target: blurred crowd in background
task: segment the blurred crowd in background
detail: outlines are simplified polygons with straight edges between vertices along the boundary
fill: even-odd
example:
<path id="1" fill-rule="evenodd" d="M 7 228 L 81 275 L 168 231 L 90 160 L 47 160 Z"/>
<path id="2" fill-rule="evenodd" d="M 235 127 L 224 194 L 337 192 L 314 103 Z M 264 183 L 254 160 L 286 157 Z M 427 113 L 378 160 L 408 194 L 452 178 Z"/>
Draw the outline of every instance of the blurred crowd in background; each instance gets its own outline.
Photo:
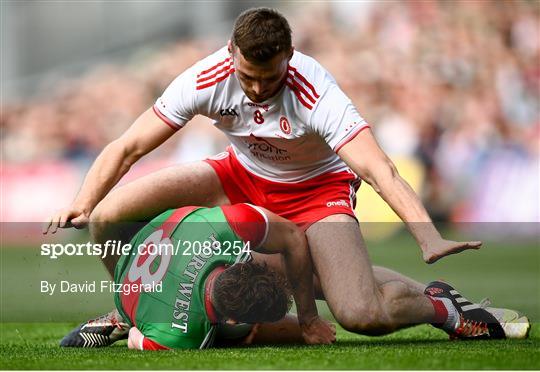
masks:
<path id="1" fill-rule="evenodd" d="M 540 97 L 540 4 L 535 1 L 433 1 L 388 2 L 384 1 L 354 8 L 318 3 L 289 16 L 295 48 L 314 57 L 330 71 L 373 129 L 382 146 L 392 158 L 415 159 L 426 172 L 421 193 L 433 217 L 438 220 L 481 221 L 539 221 Z M 33 98 L 3 107 L 1 144 L 4 163 L 20 165 L 38 161 L 60 161 L 77 162 L 85 170 L 105 145 L 123 133 L 139 114 L 150 107 L 168 84 L 182 71 L 226 42 L 225 35 L 222 40 L 182 40 L 159 51 L 139 50 L 124 64 L 95 66 L 82 77 L 55 82 L 53 90 L 39 91 Z M 179 162 L 200 159 L 223 150 L 228 141 L 210 125 L 209 119 L 198 117 L 149 157 Z"/>

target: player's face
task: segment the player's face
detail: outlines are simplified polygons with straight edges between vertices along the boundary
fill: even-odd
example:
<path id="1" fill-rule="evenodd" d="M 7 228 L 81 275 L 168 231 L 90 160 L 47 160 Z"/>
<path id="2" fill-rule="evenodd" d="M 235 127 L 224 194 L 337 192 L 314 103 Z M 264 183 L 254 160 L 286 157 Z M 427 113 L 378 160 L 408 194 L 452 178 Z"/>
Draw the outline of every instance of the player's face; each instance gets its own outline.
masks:
<path id="1" fill-rule="evenodd" d="M 253 63 L 245 59 L 238 48 L 232 46 L 232 53 L 235 70 L 235 74 L 240 82 L 241 87 L 248 98 L 255 103 L 263 102 L 278 93 L 285 82 L 287 73 L 287 68 L 291 55 L 284 52 L 277 55 L 270 61 L 263 63 Z"/>

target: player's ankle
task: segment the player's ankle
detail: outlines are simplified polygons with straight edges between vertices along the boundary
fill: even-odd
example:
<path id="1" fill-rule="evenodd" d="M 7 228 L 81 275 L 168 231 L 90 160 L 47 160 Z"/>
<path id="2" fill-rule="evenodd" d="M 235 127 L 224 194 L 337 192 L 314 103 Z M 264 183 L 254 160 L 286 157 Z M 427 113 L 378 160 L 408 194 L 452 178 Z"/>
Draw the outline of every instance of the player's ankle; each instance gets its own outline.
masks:
<path id="1" fill-rule="evenodd" d="M 454 331 L 456 327 L 459 322 L 459 314 L 457 310 L 449 299 L 443 298 L 435 298 L 428 295 L 427 296 L 433 305 L 435 312 L 434 318 L 431 324 L 436 327 L 444 330 L 448 332 Z"/>

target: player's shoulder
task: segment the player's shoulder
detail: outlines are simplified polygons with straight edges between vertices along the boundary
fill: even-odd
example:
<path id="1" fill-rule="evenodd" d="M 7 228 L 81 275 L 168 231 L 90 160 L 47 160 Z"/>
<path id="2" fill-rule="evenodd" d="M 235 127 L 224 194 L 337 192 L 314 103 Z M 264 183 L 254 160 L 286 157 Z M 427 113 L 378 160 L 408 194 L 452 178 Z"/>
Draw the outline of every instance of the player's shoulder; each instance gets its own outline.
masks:
<path id="1" fill-rule="evenodd" d="M 197 61 L 192 65 L 177 76 L 177 79 L 182 79 L 183 82 L 189 83 L 190 86 L 195 86 L 199 89 L 201 85 L 214 81 L 224 75 L 227 75 L 234 72 L 233 63 L 226 46 L 225 46 Z"/>
<path id="2" fill-rule="evenodd" d="M 269 220 L 265 212 L 261 208 L 251 204 L 247 203 L 238 203 L 238 204 L 219 206 L 222 212 L 229 223 L 248 222 L 264 222 Z"/>
<path id="3" fill-rule="evenodd" d="M 290 65 L 297 67 L 296 68 L 309 75 L 315 77 L 319 74 L 326 73 L 325 68 L 314 58 L 295 49 L 292 57 L 290 61 Z"/>
<path id="4" fill-rule="evenodd" d="M 232 59 L 228 51 L 227 46 L 223 46 L 223 47 L 201 59 L 193 66 L 195 72 L 199 75 L 205 74 L 209 72 L 217 67 L 224 67 L 229 64 L 233 65 L 232 64 Z"/>
<path id="5" fill-rule="evenodd" d="M 233 62 L 227 47 L 226 45 L 215 52 L 204 58 L 195 64 L 192 68 L 192 73 L 194 76 L 197 90 L 204 90 L 204 89 L 215 85 L 219 82 L 224 80 L 234 72 Z"/>
<path id="6" fill-rule="evenodd" d="M 295 50 L 289 64 L 289 71 L 294 75 L 300 76 L 304 78 L 316 88 L 322 91 L 329 85 L 335 83 L 335 80 L 329 72 L 314 58 L 299 51 Z"/>
<path id="7" fill-rule="evenodd" d="M 238 204 L 221 206 L 224 215 L 230 227 L 238 237 L 245 242 L 249 242 L 254 248 L 258 247 L 264 243 L 268 234 L 269 224 L 268 216 L 262 208 L 246 203 L 240 203 Z"/>
<path id="8" fill-rule="evenodd" d="M 329 72 L 316 60 L 312 57 L 295 50 L 291 59 L 289 62 L 287 84 L 291 91 L 296 97 L 297 101 L 310 111 L 317 105 L 323 95 L 331 86 L 336 84 L 335 80 Z"/>
<path id="9" fill-rule="evenodd" d="M 244 222 L 257 222 L 266 221 L 267 219 L 266 213 L 260 207 L 247 203 L 236 203 L 238 204 L 215 206 L 217 207 L 189 207 L 194 211 L 189 213 L 190 220 L 201 219 L 210 223 L 221 222 L 235 223 Z"/>

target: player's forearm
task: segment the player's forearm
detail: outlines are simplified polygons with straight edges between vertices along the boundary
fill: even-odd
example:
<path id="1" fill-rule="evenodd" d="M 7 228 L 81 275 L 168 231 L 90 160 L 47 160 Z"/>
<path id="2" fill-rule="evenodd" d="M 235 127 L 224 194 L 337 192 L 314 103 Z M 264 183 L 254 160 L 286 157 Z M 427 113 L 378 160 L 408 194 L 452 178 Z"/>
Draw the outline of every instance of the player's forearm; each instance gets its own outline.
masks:
<path id="1" fill-rule="evenodd" d="M 299 326 L 298 318 L 292 314 L 287 314 L 284 318 L 276 322 L 268 323 L 263 323 L 259 325 L 256 333 L 249 344 L 261 344 L 265 345 L 272 344 L 278 344 L 305 343 L 302 333 L 302 330 Z"/>
<path id="2" fill-rule="evenodd" d="M 418 196 L 410 186 L 398 173 L 394 165 L 390 161 L 386 167 L 380 167 L 372 173 L 370 183 L 379 194 L 405 223 L 408 229 L 422 249 L 425 249 L 429 243 L 436 239 L 441 239 L 441 236 L 433 224 L 429 215 Z"/>
<path id="3" fill-rule="evenodd" d="M 291 235 L 288 246 L 290 247 L 284 254 L 286 271 L 292 290 L 296 305 L 300 324 L 309 322 L 318 315 L 314 296 L 313 273 L 311 258 L 309 254 L 309 250 L 305 236 L 302 232 L 298 231 Z"/>
<path id="4" fill-rule="evenodd" d="M 309 324 L 318 316 L 314 296 L 313 273 L 311 258 L 307 241 L 305 234 L 292 222 L 285 219 L 267 210 L 265 210 L 269 223 L 268 236 L 263 246 L 256 249 L 262 253 L 273 254 L 277 253 L 282 254 L 285 262 L 285 271 L 293 293 L 297 308 L 299 320 L 300 324 Z"/>
<path id="5" fill-rule="evenodd" d="M 106 146 L 94 162 L 85 178 L 82 187 L 74 201 L 73 205 L 83 210 L 88 216 L 95 207 L 107 194 L 129 170 L 131 166 L 139 157 L 130 154 L 119 141 L 114 141 Z"/>

